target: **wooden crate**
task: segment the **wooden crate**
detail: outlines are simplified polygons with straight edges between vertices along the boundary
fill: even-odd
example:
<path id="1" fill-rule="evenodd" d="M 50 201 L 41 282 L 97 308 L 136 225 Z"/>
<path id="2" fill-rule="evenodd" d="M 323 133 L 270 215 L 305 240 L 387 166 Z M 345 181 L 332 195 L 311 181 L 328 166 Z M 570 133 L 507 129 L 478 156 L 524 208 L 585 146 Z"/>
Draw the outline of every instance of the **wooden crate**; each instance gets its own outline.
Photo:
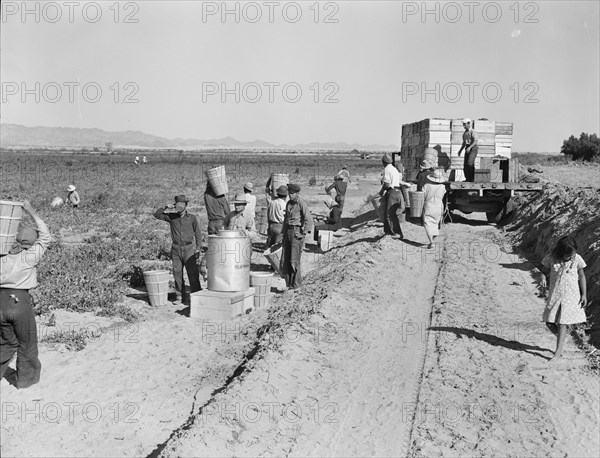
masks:
<path id="1" fill-rule="evenodd" d="M 496 122 L 495 131 L 496 134 L 507 135 L 512 135 L 513 133 L 513 123 L 507 122 Z"/>
<path id="2" fill-rule="evenodd" d="M 495 158 L 482 157 L 480 163 L 481 161 L 481 168 L 490 170 L 490 181 L 492 182 L 499 183 L 503 182 L 503 172 L 501 167 L 501 163 L 506 161 L 502 161 Z"/>
<path id="3" fill-rule="evenodd" d="M 243 292 L 223 292 L 211 291 L 207 289 L 190 294 L 190 317 L 211 320 L 231 320 L 252 310 L 254 305 L 254 300 L 255 288 L 251 287 Z"/>
<path id="4" fill-rule="evenodd" d="M 451 131 L 430 131 L 426 130 L 421 132 L 420 137 L 420 144 L 434 144 L 432 145 L 441 144 L 451 144 Z"/>
<path id="5" fill-rule="evenodd" d="M 476 132 L 487 133 L 495 134 L 495 121 L 485 120 L 475 120 L 474 122 L 474 126 L 472 126 Z"/>
<path id="6" fill-rule="evenodd" d="M 478 144 L 480 147 L 483 146 L 495 146 L 495 133 L 491 133 L 486 132 L 482 133 L 478 133 Z"/>
<path id="7" fill-rule="evenodd" d="M 461 119 L 452 119 L 451 122 L 451 131 L 455 132 L 457 131 L 461 132 L 464 131 L 464 126 L 463 128 L 462 119 L 464 118 L 459 118 Z"/>
<path id="8" fill-rule="evenodd" d="M 495 151 L 496 155 L 498 155 L 510 158 L 511 156 L 511 152 L 512 148 L 510 147 L 495 146 Z"/>
<path id="9" fill-rule="evenodd" d="M 443 118 L 429 118 L 420 122 L 420 131 L 450 131 L 451 120 Z"/>
<path id="10" fill-rule="evenodd" d="M 478 146 L 478 157 L 493 157 L 496 155 L 496 151 L 495 146 L 487 146 L 483 145 L 485 146 Z"/>

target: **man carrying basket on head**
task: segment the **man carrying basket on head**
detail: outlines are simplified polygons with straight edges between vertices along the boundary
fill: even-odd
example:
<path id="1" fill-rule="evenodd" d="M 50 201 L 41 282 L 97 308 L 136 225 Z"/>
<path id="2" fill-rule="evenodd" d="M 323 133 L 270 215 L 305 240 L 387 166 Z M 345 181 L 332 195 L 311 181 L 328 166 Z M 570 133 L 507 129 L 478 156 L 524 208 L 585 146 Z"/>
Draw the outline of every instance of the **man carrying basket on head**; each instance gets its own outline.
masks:
<path id="1" fill-rule="evenodd" d="M 189 201 L 185 195 L 177 195 L 174 203 L 157 209 L 154 213 L 154 218 L 170 223 L 172 243 L 171 255 L 173 264 L 173 273 L 177 297 L 175 303 L 180 304 L 188 301 L 189 299 L 186 293 L 183 272 L 183 267 L 185 266 L 190 284 L 190 292 L 194 292 L 202 290 L 200 283 L 198 267 L 196 262 L 200 255 L 202 236 L 199 222 L 196 216 L 187 212 L 187 205 Z"/>
<path id="2" fill-rule="evenodd" d="M 15 244 L 8 254 L 1 256 L 0 261 L 0 369 L 0 378 L 5 376 L 12 356 L 17 352 L 16 373 L 16 387 L 20 389 L 28 387 L 39 382 L 41 370 L 41 364 L 38 357 L 37 332 L 34 310 L 29 290 L 37 286 L 37 266 L 50 243 L 51 237 L 47 226 L 34 210 L 26 199 L 23 203 L 24 210 L 29 213 L 36 223 L 37 231 L 31 228 L 21 227 L 17 235 Z"/>

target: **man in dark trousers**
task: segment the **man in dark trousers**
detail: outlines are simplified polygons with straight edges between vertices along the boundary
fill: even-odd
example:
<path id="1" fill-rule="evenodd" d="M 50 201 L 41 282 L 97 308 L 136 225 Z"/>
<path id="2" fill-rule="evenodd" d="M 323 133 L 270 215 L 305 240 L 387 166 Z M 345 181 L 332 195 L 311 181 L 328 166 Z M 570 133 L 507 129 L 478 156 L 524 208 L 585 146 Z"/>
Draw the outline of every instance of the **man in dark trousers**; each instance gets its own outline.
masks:
<path id="1" fill-rule="evenodd" d="M 207 186 L 205 192 L 204 197 L 208 220 L 208 235 L 216 235 L 220 229 L 224 229 L 224 221 L 230 211 L 229 204 L 225 195 L 217 196 L 209 182 L 207 182 Z"/>
<path id="2" fill-rule="evenodd" d="M 307 204 L 299 195 L 300 190 L 300 186 L 293 184 L 288 185 L 289 200 L 286 206 L 284 223 L 283 228 L 283 255 L 282 259 L 283 269 L 282 269 L 286 283 L 286 287 L 293 289 L 299 288 L 302 284 L 301 267 L 301 257 L 306 235 L 311 233 L 314 224 L 313 219 Z"/>
<path id="3" fill-rule="evenodd" d="M 463 142 L 458 154 L 459 157 L 464 149 L 465 151 L 464 169 L 465 180 L 468 182 L 474 182 L 475 172 L 475 162 L 478 152 L 478 135 L 472 128 L 472 122 L 468 117 L 463 120 L 463 126 L 465 130 L 463 134 Z"/>
<path id="4" fill-rule="evenodd" d="M 0 378 L 6 375 L 9 363 L 16 351 L 17 353 L 15 386 L 19 389 L 26 388 L 40 381 L 41 365 L 38 357 L 37 332 L 34 309 L 29 290 L 37 286 L 37 266 L 50 243 L 51 237 L 47 226 L 34 210 L 26 199 L 23 203 L 24 210 L 30 214 L 36 224 L 36 230 L 26 227 L 20 227 L 15 244 L 8 254 L 0 256 Z"/>
<path id="5" fill-rule="evenodd" d="M 336 193 L 335 200 L 339 206 L 340 213 L 342 213 L 344 205 L 348 182 L 344 181 L 343 177 L 339 175 L 336 175 L 332 184 L 325 188 L 325 191 L 329 194 L 331 190 L 335 189 Z"/>
<path id="6" fill-rule="evenodd" d="M 175 204 L 168 205 L 157 209 L 154 213 L 154 218 L 170 223 L 172 243 L 171 255 L 173 264 L 173 272 L 177 296 L 175 303 L 178 304 L 189 301 L 185 288 L 183 273 L 183 267 L 185 266 L 190 284 L 191 293 L 202 290 L 196 261 L 199 257 L 202 239 L 202 234 L 197 217 L 187 212 L 187 205 L 189 201 L 185 195 L 177 195 L 175 199 Z"/>

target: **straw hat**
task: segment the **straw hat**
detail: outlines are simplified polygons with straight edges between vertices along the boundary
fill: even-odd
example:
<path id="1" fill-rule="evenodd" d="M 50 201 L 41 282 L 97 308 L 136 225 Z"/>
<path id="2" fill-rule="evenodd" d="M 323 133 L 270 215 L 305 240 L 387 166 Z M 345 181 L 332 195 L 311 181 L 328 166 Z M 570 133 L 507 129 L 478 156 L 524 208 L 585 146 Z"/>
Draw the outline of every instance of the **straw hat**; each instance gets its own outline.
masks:
<path id="1" fill-rule="evenodd" d="M 446 180 L 443 173 L 441 169 L 436 169 L 433 173 L 427 176 L 427 179 L 432 182 L 437 183 L 442 183 L 446 181 Z"/>
<path id="2" fill-rule="evenodd" d="M 382 161 L 385 163 L 390 164 L 394 161 L 392 161 L 392 157 L 387 153 L 385 153 L 382 158 Z"/>
<path id="3" fill-rule="evenodd" d="M 245 187 L 243 188 L 252 192 L 253 190 L 253 183 L 249 182 L 245 183 L 243 187 Z"/>
<path id="4" fill-rule="evenodd" d="M 420 165 L 420 169 L 423 171 L 424 170 L 426 170 L 432 167 L 431 162 L 426 160 L 423 160 Z"/>
<path id="5" fill-rule="evenodd" d="M 235 204 L 241 204 L 245 205 L 248 203 L 246 199 L 245 194 L 237 193 L 239 194 L 236 194 L 234 199 L 232 203 Z"/>
<path id="6" fill-rule="evenodd" d="M 468 118 L 464 118 L 462 121 L 463 124 L 471 123 L 471 119 Z"/>
<path id="7" fill-rule="evenodd" d="M 67 191 L 71 192 L 74 191 L 75 191 L 76 187 L 74 185 L 70 185 L 67 187 Z"/>

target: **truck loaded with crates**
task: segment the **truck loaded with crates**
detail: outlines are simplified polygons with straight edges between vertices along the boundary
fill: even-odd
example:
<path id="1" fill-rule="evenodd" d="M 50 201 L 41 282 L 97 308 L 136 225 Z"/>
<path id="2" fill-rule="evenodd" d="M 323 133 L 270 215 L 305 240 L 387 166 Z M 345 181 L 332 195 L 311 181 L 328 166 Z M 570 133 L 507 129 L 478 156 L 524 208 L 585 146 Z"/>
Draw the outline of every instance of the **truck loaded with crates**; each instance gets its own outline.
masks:
<path id="1" fill-rule="evenodd" d="M 541 185 L 534 183 L 519 183 L 519 161 L 511 157 L 513 125 L 508 122 L 497 122 L 486 119 L 474 120 L 472 126 L 478 137 L 478 153 L 475 162 L 475 182 L 466 182 L 463 171 L 464 161 L 464 149 L 462 157 L 458 155 L 462 145 L 464 128 L 461 119 L 429 118 L 418 122 L 402 125 L 401 152 L 393 154 L 394 166 L 400 160 L 403 167 L 406 181 L 414 181 L 423 160 L 427 160 L 436 168 L 442 169 L 447 179 L 447 205 L 450 212 L 457 210 L 467 214 L 474 212 L 485 212 L 489 222 L 497 223 L 512 210 L 512 198 L 516 191 L 541 191 Z"/>

